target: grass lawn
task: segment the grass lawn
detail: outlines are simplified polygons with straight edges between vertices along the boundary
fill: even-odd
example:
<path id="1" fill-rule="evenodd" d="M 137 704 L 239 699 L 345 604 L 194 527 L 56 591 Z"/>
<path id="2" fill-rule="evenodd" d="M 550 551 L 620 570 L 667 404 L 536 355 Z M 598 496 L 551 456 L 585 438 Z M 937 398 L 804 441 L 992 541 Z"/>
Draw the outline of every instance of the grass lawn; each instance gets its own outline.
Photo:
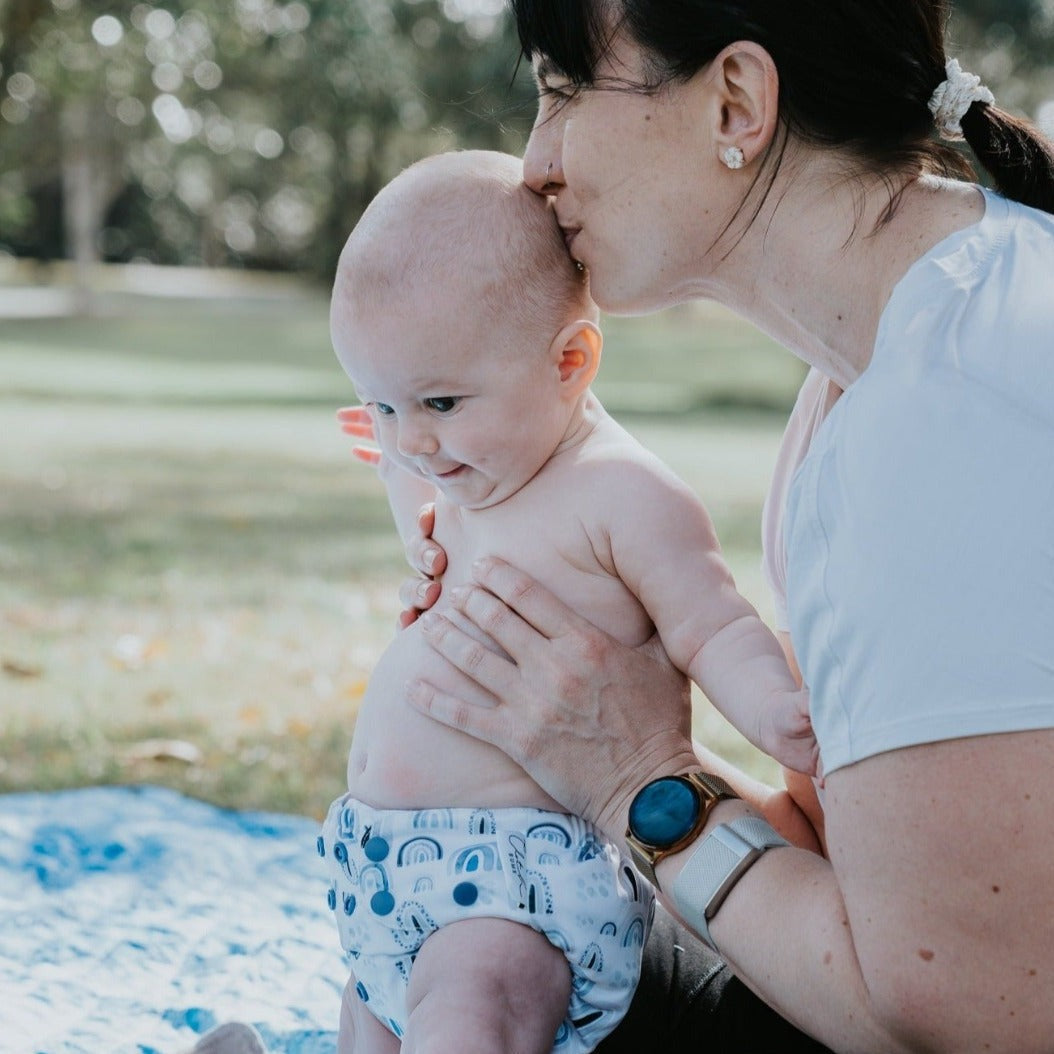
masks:
<path id="1" fill-rule="evenodd" d="M 394 631 L 398 581 L 406 573 L 381 486 L 371 472 L 353 463 L 332 415 L 353 396 L 329 349 L 324 298 L 291 287 L 255 297 L 238 292 L 202 300 L 106 295 L 93 319 L 0 320 L 0 733 L 0 791 L 33 790 L 113 782 L 159 782 L 224 805 L 319 815 L 342 787 L 345 757 L 358 703 L 373 663 Z M 760 506 L 782 424 L 804 370 L 788 355 L 720 311 L 682 309 L 651 320 L 610 320 L 598 392 L 615 415 L 691 482 L 707 500 L 742 591 L 766 614 L 770 610 L 757 567 Z M 696 724 L 704 738 L 764 777 L 774 769 L 731 731 L 699 697 Z"/>

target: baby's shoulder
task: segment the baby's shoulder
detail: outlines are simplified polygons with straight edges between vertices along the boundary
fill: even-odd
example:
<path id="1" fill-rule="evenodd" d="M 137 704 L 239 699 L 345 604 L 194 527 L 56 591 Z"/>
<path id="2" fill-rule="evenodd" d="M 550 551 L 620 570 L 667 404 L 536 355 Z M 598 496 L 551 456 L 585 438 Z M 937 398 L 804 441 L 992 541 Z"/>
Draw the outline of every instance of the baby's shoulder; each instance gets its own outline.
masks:
<path id="1" fill-rule="evenodd" d="M 597 512 L 624 509 L 628 497 L 635 503 L 645 501 L 663 508 L 668 501 L 676 504 L 682 501 L 698 502 L 698 498 L 687 484 L 657 455 L 615 422 L 610 422 L 614 427 L 594 432 L 575 457 L 564 464 L 563 469 L 574 481 L 567 486 L 581 494 L 587 494 L 595 501 Z"/>

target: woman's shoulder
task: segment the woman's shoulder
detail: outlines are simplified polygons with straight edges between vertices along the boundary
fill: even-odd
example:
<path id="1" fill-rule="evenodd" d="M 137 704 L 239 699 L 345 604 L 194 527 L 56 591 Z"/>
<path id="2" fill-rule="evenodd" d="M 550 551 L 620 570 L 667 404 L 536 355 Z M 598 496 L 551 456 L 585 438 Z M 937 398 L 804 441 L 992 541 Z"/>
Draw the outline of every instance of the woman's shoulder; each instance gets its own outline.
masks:
<path id="1" fill-rule="evenodd" d="M 986 211 L 980 222 L 954 234 L 917 262 L 896 288 L 882 320 L 872 362 L 855 386 L 852 419 L 870 411 L 894 425 L 916 406 L 925 414 L 934 405 L 952 400 L 963 415 L 970 404 L 998 418 L 997 406 L 1014 407 L 1054 426 L 1054 249 L 1054 216 L 985 191 Z"/>
<path id="2" fill-rule="evenodd" d="M 955 333 L 957 339 L 984 339 L 995 327 L 1028 325 L 1038 318 L 1048 327 L 1054 316 L 1054 215 L 1005 198 L 992 190 L 979 187 L 986 210 L 978 221 L 949 235 L 916 261 L 894 289 L 880 328 L 879 345 L 914 335 L 940 338 L 941 332 L 927 333 L 926 325 L 948 329 L 951 318 L 962 317 L 972 321 L 971 329 Z"/>

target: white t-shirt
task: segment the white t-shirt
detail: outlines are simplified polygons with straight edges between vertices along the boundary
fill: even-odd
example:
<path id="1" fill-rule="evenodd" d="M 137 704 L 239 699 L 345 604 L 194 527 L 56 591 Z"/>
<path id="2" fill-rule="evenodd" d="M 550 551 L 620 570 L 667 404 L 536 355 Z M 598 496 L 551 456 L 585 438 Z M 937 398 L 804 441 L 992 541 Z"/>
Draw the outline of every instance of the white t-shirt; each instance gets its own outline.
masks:
<path id="1" fill-rule="evenodd" d="M 786 426 L 777 455 L 771 483 L 762 510 L 762 571 L 773 600 L 775 629 L 786 632 L 790 629 L 787 607 L 786 584 L 786 552 L 784 540 L 784 516 L 788 494 L 795 474 L 808 452 L 813 438 L 841 393 L 840 387 L 813 367 L 808 373 L 800 389 Z"/>
<path id="2" fill-rule="evenodd" d="M 986 213 L 979 223 L 946 239 L 913 265 L 892 294 L 881 321 L 872 362 L 832 407 L 791 485 L 785 517 L 790 626 L 799 662 L 811 693 L 812 717 L 826 773 L 880 752 L 943 739 L 1054 726 L 1054 217 L 986 192 Z"/>

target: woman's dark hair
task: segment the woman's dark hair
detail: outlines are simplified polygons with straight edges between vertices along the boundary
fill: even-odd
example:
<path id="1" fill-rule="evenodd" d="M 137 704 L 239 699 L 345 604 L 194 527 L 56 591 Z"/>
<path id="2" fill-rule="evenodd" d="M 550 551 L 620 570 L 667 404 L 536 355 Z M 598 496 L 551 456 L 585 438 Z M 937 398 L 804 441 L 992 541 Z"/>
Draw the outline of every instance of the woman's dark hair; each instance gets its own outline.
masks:
<path id="1" fill-rule="evenodd" d="M 936 140 L 928 101 L 945 76 L 944 32 L 949 8 L 944 0 L 658 0 L 511 0 L 524 55 L 543 55 L 576 85 L 594 85 L 596 68 L 617 31 L 626 33 L 647 55 L 651 83 L 637 87 L 654 89 L 671 80 L 688 80 L 728 45 L 738 40 L 751 40 L 768 50 L 779 72 L 780 114 L 786 128 L 807 142 L 843 148 L 888 179 L 898 172 L 935 172 L 971 179 L 973 170 L 963 154 Z M 1031 125 L 991 104 L 974 103 L 960 123 L 966 140 L 1002 194 L 1054 213 L 1054 144 Z"/>

